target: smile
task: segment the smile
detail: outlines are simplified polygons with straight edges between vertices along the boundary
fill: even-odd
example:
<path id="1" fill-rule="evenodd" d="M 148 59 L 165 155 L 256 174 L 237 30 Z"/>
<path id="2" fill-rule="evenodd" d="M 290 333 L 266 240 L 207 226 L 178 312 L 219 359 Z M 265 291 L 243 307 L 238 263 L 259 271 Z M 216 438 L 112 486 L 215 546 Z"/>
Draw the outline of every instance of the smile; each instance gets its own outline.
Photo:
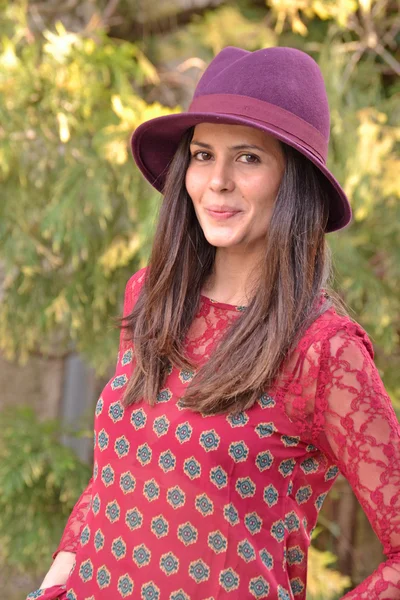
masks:
<path id="1" fill-rule="evenodd" d="M 205 209 L 206 213 L 214 219 L 217 220 L 226 220 L 236 216 L 242 212 L 242 211 L 229 207 L 210 207 Z"/>

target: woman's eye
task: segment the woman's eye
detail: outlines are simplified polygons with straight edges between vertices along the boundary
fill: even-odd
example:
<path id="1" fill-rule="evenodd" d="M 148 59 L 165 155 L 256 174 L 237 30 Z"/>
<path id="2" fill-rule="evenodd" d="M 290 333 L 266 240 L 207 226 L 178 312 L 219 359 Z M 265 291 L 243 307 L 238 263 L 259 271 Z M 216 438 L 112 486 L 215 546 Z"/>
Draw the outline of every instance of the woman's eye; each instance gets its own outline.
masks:
<path id="1" fill-rule="evenodd" d="M 251 164 L 259 162 L 259 158 L 257 156 L 250 154 L 245 154 L 240 157 L 241 158 L 245 157 L 246 159 L 244 162 Z"/>
<path id="2" fill-rule="evenodd" d="M 259 159 L 256 155 L 250 154 L 244 154 L 239 157 L 240 161 L 249 164 L 255 164 L 261 161 Z M 211 157 L 210 153 L 203 151 L 198 151 L 193 154 L 192 157 L 193 158 L 197 160 L 202 162 L 209 161 Z"/>
<path id="3" fill-rule="evenodd" d="M 210 156 L 209 153 L 202 151 L 198 152 L 197 151 L 194 155 L 193 153 L 193 158 L 195 158 L 201 161 L 204 161 L 208 159 L 206 158 Z"/>

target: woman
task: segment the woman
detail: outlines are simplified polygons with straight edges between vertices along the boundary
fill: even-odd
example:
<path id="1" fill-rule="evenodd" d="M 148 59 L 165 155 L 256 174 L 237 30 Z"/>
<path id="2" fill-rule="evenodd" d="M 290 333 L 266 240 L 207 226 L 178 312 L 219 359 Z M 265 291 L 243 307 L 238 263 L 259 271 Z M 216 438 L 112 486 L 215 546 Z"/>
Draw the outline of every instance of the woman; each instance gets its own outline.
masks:
<path id="1" fill-rule="evenodd" d="M 383 545 L 388 559 L 346 599 L 400 600 L 399 425 L 373 361 L 373 348 L 364 330 L 347 316 L 327 291 L 330 267 L 324 233 L 347 226 L 352 215 L 345 193 L 325 165 L 329 136 L 329 110 L 322 76 L 316 63 L 306 54 L 291 48 L 269 48 L 251 53 L 228 46 L 210 64 L 199 82 L 189 112 L 154 119 L 140 126 L 132 137 L 133 155 L 143 174 L 164 196 L 149 267 L 133 275 L 126 289 L 117 371 L 104 390 L 96 408 L 94 475 L 69 519 L 54 562 L 40 589 L 28 597 L 75 600 L 127 598 L 182 600 L 237 598 L 306 599 L 307 548 L 321 506 L 339 471 L 346 475 Z"/>

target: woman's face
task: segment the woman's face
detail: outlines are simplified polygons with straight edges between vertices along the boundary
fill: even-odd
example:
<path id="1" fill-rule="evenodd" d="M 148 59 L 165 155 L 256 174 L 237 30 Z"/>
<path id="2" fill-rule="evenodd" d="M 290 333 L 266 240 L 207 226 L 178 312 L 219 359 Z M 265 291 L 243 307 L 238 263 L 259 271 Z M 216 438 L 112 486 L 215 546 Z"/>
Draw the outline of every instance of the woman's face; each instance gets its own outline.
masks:
<path id="1" fill-rule="evenodd" d="M 190 147 L 191 158 L 186 175 L 186 188 L 192 200 L 198 220 L 208 242 L 218 248 L 242 248 L 251 252 L 263 249 L 273 208 L 285 166 L 284 154 L 279 142 L 273 137 L 257 129 L 241 125 L 202 123 L 195 127 Z"/>

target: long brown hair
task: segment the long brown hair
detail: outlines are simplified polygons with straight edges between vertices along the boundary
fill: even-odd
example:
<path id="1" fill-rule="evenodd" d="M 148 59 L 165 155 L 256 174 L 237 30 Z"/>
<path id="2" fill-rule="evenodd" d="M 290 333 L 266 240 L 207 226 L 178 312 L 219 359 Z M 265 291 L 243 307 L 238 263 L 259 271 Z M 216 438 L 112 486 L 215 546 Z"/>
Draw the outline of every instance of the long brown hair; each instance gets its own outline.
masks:
<path id="1" fill-rule="evenodd" d="M 198 370 L 181 401 L 182 405 L 205 414 L 240 411 L 249 408 L 260 395 L 272 385 L 284 360 L 309 325 L 333 303 L 328 296 L 322 304 L 315 301 L 327 289 L 331 271 L 330 255 L 324 233 L 328 217 L 328 185 L 313 164 L 291 147 L 282 144 L 286 159 L 286 165 L 269 226 L 259 285 L 249 305 L 233 323 L 213 353 L 212 358 Z M 197 220 L 192 203 L 185 186 L 185 176 L 190 158 L 189 146 L 193 133 L 193 127 L 183 137 L 169 169 L 149 266 L 143 287 L 131 314 L 125 318 L 123 326 L 134 343 L 136 364 L 126 389 L 123 404 L 130 405 L 144 398 L 153 406 L 170 363 L 181 368 L 193 369 L 184 353 L 184 340 L 198 308 L 200 293 L 213 268 L 215 248 L 208 243 Z"/>

